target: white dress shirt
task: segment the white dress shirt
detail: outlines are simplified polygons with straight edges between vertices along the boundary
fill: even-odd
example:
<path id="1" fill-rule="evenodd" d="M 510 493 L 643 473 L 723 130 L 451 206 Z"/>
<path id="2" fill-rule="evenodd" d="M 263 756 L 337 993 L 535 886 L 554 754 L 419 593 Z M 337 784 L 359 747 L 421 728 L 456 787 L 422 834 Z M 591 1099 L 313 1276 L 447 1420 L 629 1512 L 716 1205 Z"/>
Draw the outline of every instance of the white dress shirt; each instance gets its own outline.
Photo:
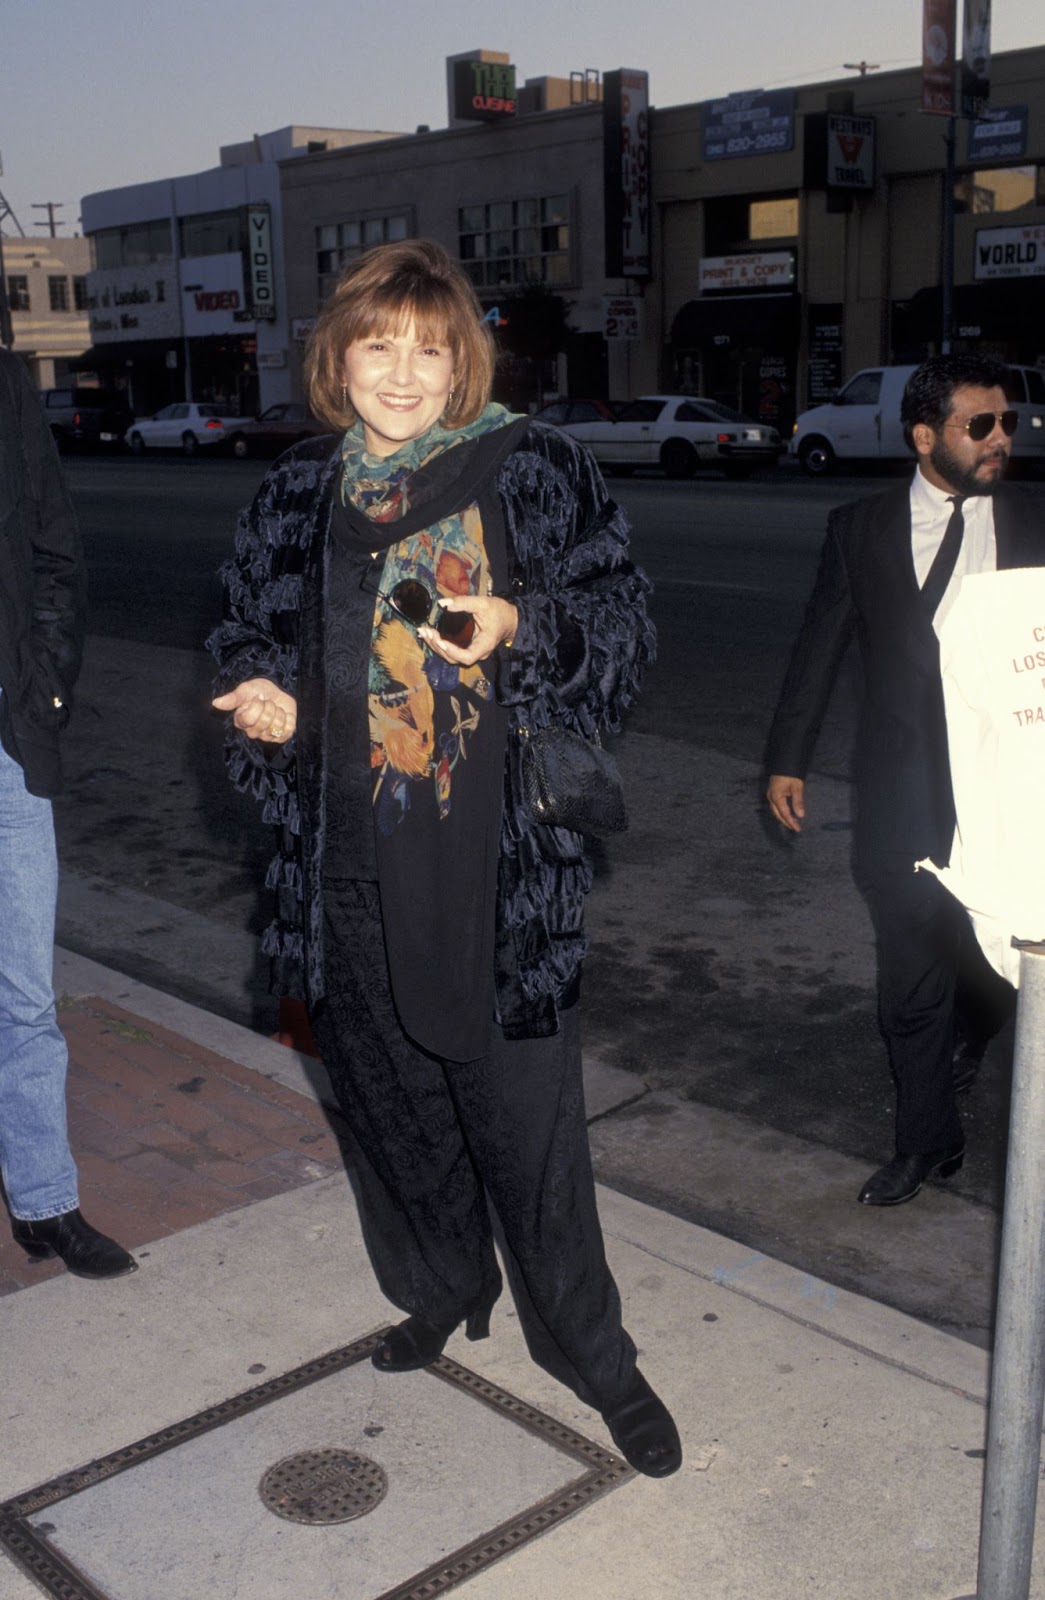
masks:
<path id="1" fill-rule="evenodd" d="M 934 627 L 937 635 L 958 594 L 963 577 L 969 574 L 997 571 L 997 558 L 992 495 L 982 494 L 967 497 L 963 502 L 964 534 L 955 569 L 934 616 Z M 914 474 L 910 491 L 912 554 L 918 586 L 923 586 L 943 538 L 954 507 L 947 491 L 939 489 L 929 482 L 919 467 Z"/>

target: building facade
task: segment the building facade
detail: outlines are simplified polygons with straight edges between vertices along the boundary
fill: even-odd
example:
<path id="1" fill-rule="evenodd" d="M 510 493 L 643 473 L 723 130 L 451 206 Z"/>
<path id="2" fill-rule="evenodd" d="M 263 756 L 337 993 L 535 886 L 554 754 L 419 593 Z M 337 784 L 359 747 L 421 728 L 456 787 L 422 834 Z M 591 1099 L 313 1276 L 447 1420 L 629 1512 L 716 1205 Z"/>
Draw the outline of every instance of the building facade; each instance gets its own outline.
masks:
<path id="1" fill-rule="evenodd" d="M 145 415 L 176 399 L 223 400 L 245 415 L 290 396 L 287 307 L 283 287 L 280 163 L 340 144 L 382 136 L 357 131 L 293 126 L 220 150 L 220 166 L 204 172 L 101 192 L 83 198 L 82 220 L 95 252 L 95 267 L 88 275 L 87 302 L 91 341 L 86 364 L 126 391 L 136 414 Z"/>
<path id="2" fill-rule="evenodd" d="M 11 322 L 13 352 L 26 362 L 32 380 L 40 390 L 54 387 L 78 376 L 90 339 L 87 305 L 89 273 L 93 263 L 91 243 L 83 237 L 4 237 L 2 241 L 3 270 Z"/>
<path id="3" fill-rule="evenodd" d="M 644 386 L 688 389 L 727 399 L 753 415 L 787 426 L 796 410 L 829 397 L 849 375 L 863 366 L 921 360 L 942 347 L 947 118 L 921 112 L 921 72 L 913 69 L 657 111 L 651 120 L 655 275 L 645 295 L 649 338 L 638 361 Z M 1025 365 L 1045 362 L 1045 48 L 996 55 L 991 66 L 991 113 L 977 122 L 957 121 L 954 157 L 953 349 L 976 348 Z"/>
<path id="4" fill-rule="evenodd" d="M 463 263 L 498 334 L 502 350 L 497 393 L 517 407 L 541 401 L 548 388 L 594 394 L 629 385 L 624 350 L 620 372 L 604 341 L 604 299 L 623 284 L 606 273 L 602 94 L 597 74 L 531 79 L 516 92 L 513 67 L 502 52 L 474 51 L 448 60 L 448 127 L 357 148 L 334 150 L 281 166 L 287 294 L 291 320 L 290 368 L 299 393 L 304 345 L 318 310 L 347 262 L 371 244 L 414 236 L 436 240 Z M 472 120 L 456 98 L 457 73 L 463 68 L 480 88 L 468 98 L 509 104 L 511 109 Z"/>
<path id="5" fill-rule="evenodd" d="M 292 128 L 222 151 L 222 166 L 207 173 L 86 197 L 82 214 L 98 255 L 87 285 L 94 360 L 128 382 L 138 411 L 184 397 L 230 399 L 243 410 L 302 395 L 302 363 L 308 332 L 343 267 L 371 244 L 414 236 L 440 241 L 468 271 L 501 346 L 497 396 L 520 409 L 560 394 L 618 399 L 656 391 L 707 394 L 786 430 L 797 411 L 830 395 L 860 366 L 920 359 L 942 345 L 947 195 L 953 212 L 953 348 L 976 347 L 1026 365 L 1045 364 L 1045 47 L 997 55 L 992 62 L 990 111 L 974 123 L 957 120 L 952 179 L 947 176 L 947 119 L 921 112 L 921 71 L 909 69 L 652 110 L 641 69 L 517 81 L 504 53 L 475 50 L 447 60 L 447 127 L 397 135 Z"/>

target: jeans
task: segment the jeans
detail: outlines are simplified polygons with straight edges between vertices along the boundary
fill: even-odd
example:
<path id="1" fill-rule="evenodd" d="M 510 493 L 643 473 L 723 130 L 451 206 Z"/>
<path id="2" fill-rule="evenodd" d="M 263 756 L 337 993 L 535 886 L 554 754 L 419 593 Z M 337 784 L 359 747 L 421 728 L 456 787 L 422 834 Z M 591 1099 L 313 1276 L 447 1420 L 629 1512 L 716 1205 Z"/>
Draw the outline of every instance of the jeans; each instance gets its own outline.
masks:
<path id="1" fill-rule="evenodd" d="M 70 1211 L 78 1206 L 77 1170 L 68 1144 L 65 1095 L 67 1049 L 56 1019 L 53 989 L 53 945 L 58 874 L 51 801 L 27 793 L 21 767 L 0 747 L 0 1066 L 0 1170 L 10 1211 L 18 1219 L 37 1221 Z"/>

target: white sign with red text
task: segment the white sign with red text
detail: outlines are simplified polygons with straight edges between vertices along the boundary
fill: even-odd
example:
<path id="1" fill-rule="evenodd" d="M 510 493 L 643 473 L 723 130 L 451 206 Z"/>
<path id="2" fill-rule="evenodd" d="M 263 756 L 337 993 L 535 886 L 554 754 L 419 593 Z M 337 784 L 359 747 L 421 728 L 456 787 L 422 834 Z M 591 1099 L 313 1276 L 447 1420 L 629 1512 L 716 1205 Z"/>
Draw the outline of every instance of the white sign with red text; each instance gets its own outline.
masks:
<path id="1" fill-rule="evenodd" d="M 777 251 L 702 258 L 699 264 L 699 289 L 702 294 L 712 290 L 747 291 L 766 288 L 791 289 L 795 280 L 795 257 L 792 251 Z"/>
<path id="2" fill-rule="evenodd" d="M 243 260 L 241 252 L 183 259 L 180 264 L 184 332 L 191 337 L 245 332 L 248 326 L 253 330 L 254 320 L 247 306 L 244 288 Z"/>
<path id="3" fill-rule="evenodd" d="M 1045 853 L 1041 846 L 1041 798 L 1045 788 L 1045 567 L 1007 570 L 966 576 L 940 630 L 940 654 L 957 825 L 948 868 L 931 869 L 970 912 L 981 947 L 997 970 L 1016 984 L 1020 960 L 1011 939 L 1045 940 Z"/>

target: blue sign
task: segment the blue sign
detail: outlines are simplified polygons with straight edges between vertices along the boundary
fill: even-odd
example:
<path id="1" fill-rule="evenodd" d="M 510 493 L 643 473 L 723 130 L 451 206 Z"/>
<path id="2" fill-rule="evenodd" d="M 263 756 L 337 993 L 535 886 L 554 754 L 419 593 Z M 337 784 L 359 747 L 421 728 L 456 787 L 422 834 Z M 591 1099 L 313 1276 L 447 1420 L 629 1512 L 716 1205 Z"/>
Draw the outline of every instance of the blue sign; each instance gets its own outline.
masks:
<path id="1" fill-rule="evenodd" d="M 726 98 L 706 103 L 703 112 L 702 154 L 705 161 L 788 152 L 794 147 L 795 93 L 793 89 L 771 91 L 758 90 L 730 95 Z"/>
<path id="2" fill-rule="evenodd" d="M 1026 105 L 993 108 L 968 124 L 967 159 L 971 165 L 982 165 L 988 161 L 1023 157 L 1027 151 L 1028 109 Z"/>

